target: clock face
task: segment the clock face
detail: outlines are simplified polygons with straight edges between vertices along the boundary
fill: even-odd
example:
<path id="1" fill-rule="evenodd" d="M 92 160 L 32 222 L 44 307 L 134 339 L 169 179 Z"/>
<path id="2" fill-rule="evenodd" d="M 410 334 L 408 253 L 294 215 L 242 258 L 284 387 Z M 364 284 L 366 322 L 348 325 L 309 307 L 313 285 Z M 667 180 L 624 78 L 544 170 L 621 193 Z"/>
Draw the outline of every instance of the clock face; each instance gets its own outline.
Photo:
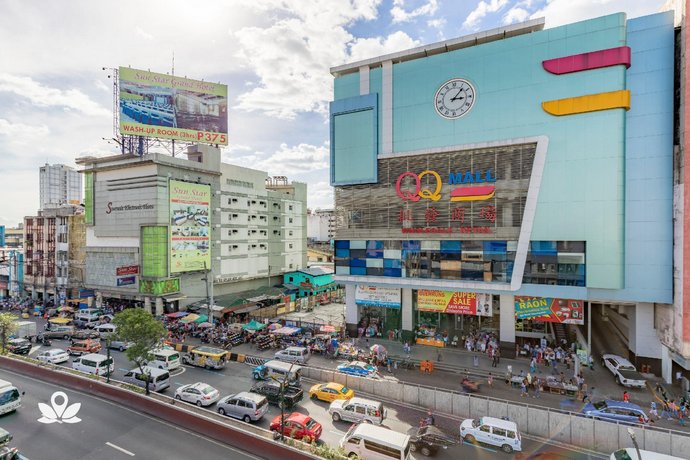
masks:
<path id="1" fill-rule="evenodd" d="M 459 78 L 455 78 L 446 82 L 437 90 L 434 100 L 434 105 L 437 113 L 441 116 L 447 119 L 455 119 L 464 115 L 470 111 L 473 106 L 475 98 L 475 91 L 473 86 L 466 80 Z"/>

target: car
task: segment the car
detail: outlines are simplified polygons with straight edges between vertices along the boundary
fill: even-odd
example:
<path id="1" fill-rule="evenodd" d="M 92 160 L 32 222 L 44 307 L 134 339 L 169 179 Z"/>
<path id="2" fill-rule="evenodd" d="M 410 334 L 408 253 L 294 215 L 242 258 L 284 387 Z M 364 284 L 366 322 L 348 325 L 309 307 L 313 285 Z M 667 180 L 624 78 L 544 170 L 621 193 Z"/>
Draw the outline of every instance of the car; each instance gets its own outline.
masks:
<path id="1" fill-rule="evenodd" d="M 88 353 L 97 353 L 102 349 L 100 342 L 93 340 L 87 339 L 85 340 L 77 341 L 67 348 L 67 352 L 71 355 L 77 355 L 77 356 Z"/>
<path id="2" fill-rule="evenodd" d="M 230 395 L 223 398 L 217 403 L 217 410 L 219 414 L 241 419 L 247 423 L 260 420 L 268 410 L 268 401 L 266 397 L 252 392 L 241 392 L 236 394 Z"/>
<path id="3" fill-rule="evenodd" d="M 322 432 L 322 425 L 309 416 L 296 412 L 286 415 L 283 424 L 283 435 L 289 437 L 296 439 L 300 439 L 305 442 L 311 442 L 319 439 Z M 270 430 L 274 432 L 274 438 L 279 438 L 281 429 L 281 415 L 278 415 L 271 421 Z"/>
<path id="4" fill-rule="evenodd" d="M 96 331 L 85 329 L 81 330 L 78 330 L 73 333 L 71 337 L 72 342 L 79 340 L 94 339 L 100 339 L 100 334 Z"/>
<path id="5" fill-rule="evenodd" d="M 57 348 L 54 348 L 42 351 L 35 357 L 40 361 L 54 364 L 58 364 L 69 360 L 69 354 L 64 350 Z"/>
<path id="6" fill-rule="evenodd" d="M 333 382 L 316 384 L 310 388 L 309 393 L 310 398 L 314 400 L 318 399 L 322 401 L 329 402 L 342 399 L 348 400 L 354 397 L 354 391 L 341 384 Z"/>
<path id="7" fill-rule="evenodd" d="M 602 365 L 611 371 L 615 378 L 616 383 L 627 387 L 644 388 L 646 387 L 646 379 L 637 370 L 633 364 L 628 360 L 620 356 L 612 354 L 604 354 L 602 357 Z"/>
<path id="8" fill-rule="evenodd" d="M 378 375 L 378 371 L 376 367 L 372 365 L 365 362 L 359 361 L 349 362 L 343 363 L 337 366 L 337 371 L 345 374 L 364 377 L 374 377 Z"/>
<path id="9" fill-rule="evenodd" d="M 14 354 L 21 355 L 28 355 L 32 348 L 31 342 L 29 340 L 21 338 L 17 338 L 11 339 L 7 342 L 7 347 L 8 351 Z"/>
<path id="10" fill-rule="evenodd" d="M 116 349 L 122 352 L 134 345 L 134 343 L 120 340 L 111 340 L 109 343 L 109 348 L 112 349 Z"/>
<path id="11" fill-rule="evenodd" d="M 254 385 L 250 391 L 261 395 L 265 396 L 270 404 L 278 405 L 279 406 L 282 400 L 286 409 L 289 409 L 299 403 L 303 398 L 303 390 L 286 385 L 282 395 L 280 385 L 273 382 L 265 382 Z"/>
<path id="12" fill-rule="evenodd" d="M 48 330 L 43 331 L 39 333 L 37 338 L 40 341 L 44 339 L 58 339 L 69 340 L 76 331 L 74 326 L 68 325 L 60 325 L 58 326 L 53 326 Z"/>
<path id="13" fill-rule="evenodd" d="M 184 385 L 178 388 L 175 392 L 175 399 L 185 401 L 196 405 L 200 407 L 205 406 L 209 406 L 215 403 L 220 397 L 218 390 L 208 384 L 200 382 L 196 382 L 196 383 Z"/>
<path id="14" fill-rule="evenodd" d="M 584 406 L 582 412 L 585 416 L 590 417 L 634 424 L 645 424 L 650 421 L 644 410 L 639 406 L 633 403 L 611 400 L 603 400 L 601 401 L 591 402 Z"/>

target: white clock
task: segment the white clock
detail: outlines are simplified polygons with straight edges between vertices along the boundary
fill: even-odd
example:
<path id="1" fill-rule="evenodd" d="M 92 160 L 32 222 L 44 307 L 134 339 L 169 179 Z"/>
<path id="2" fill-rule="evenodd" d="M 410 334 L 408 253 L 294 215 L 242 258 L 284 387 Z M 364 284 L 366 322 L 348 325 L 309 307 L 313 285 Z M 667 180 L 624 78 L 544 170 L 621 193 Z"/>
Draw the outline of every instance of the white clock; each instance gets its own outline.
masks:
<path id="1" fill-rule="evenodd" d="M 475 99 L 475 89 L 469 81 L 459 78 L 454 78 L 442 84 L 437 91 L 434 98 L 434 106 L 437 113 L 442 117 L 449 119 L 456 119 L 466 114 L 472 109 Z"/>

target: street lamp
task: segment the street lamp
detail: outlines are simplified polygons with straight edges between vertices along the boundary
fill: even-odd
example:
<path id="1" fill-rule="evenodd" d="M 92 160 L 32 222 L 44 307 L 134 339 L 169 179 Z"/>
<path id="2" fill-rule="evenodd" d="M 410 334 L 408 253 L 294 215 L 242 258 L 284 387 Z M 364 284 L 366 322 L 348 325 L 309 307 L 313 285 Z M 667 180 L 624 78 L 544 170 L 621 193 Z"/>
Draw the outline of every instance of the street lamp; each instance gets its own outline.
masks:
<path id="1" fill-rule="evenodd" d="M 638 460 L 642 460 L 641 454 L 639 449 L 638 442 L 637 444 L 635 433 L 632 428 L 628 427 L 627 431 L 632 440 L 634 446 L 636 450 L 637 458 Z"/>
<path id="2" fill-rule="evenodd" d="M 110 384 L 110 367 L 111 369 L 110 363 L 111 357 L 110 348 L 112 339 L 109 334 L 105 340 L 107 351 L 106 349 L 107 357 L 106 383 Z"/>
<path id="3" fill-rule="evenodd" d="M 284 442 L 284 421 L 285 423 L 284 414 L 284 410 L 285 404 L 284 400 L 288 377 L 291 375 L 293 367 L 295 363 L 293 362 L 290 366 L 288 373 L 286 373 L 282 381 L 282 382 L 275 377 L 271 376 L 271 380 L 272 379 L 279 383 L 280 391 L 280 396 L 279 403 L 281 412 L 280 417 L 281 424 L 280 425 L 280 438 L 281 442 Z"/>

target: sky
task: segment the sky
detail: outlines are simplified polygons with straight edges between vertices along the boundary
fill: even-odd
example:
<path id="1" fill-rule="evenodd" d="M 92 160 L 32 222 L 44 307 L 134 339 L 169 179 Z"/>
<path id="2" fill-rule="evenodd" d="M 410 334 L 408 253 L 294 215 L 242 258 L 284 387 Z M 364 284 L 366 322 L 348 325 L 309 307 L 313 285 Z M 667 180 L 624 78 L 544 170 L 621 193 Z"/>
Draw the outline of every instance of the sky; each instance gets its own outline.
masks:
<path id="1" fill-rule="evenodd" d="M 547 28 L 622 11 L 630 18 L 651 14 L 668 7 L 675 0 L 187 0 L 67 0 L 56 2 L 33 0 L 0 0 L 0 197 L 0 225 L 15 226 L 27 215 L 35 215 L 39 206 L 39 168 L 43 165 L 61 163 L 76 167 L 75 157 L 118 154 L 113 138 L 113 97 L 112 68 L 123 66 L 163 73 L 174 71 L 175 75 L 228 84 L 229 145 L 221 150 L 225 162 L 258 169 L 308 184 L 308 207 L 325 209 L 333 206 L 333 191 L 329 184 L 329 143 L 328 104 L 334 95 L 331 67 L 544 16 Z"/>

